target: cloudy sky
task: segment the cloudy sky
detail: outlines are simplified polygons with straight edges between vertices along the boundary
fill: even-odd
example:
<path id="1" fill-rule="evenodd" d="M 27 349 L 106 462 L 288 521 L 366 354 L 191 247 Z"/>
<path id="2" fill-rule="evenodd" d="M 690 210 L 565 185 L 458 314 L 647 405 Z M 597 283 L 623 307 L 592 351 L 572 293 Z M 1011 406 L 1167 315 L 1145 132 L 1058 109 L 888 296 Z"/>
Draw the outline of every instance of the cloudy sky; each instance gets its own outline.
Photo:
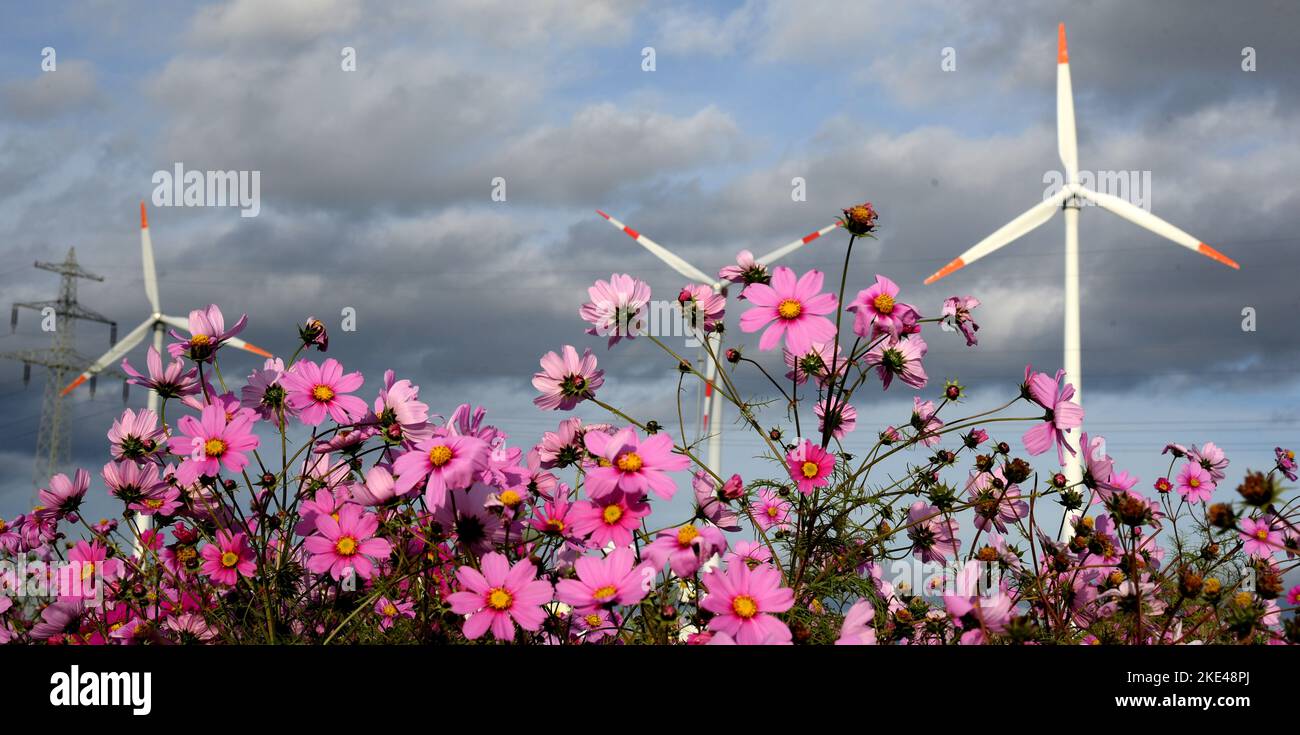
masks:
<path id="1" fill-rule="evenodd" d="M 1068 25 L 1082 170 L 1150 172 L 1150 209 L 1241 262 L 1236 273 L 1091 208 L 1081 216 L 1087 428 L 1105 435 L 1120 465 L 1149 481 L 1166 470 L 1158 455 L 1165 441 L 1220 443 L 1239 470 L 1268 465 L 1273 446 L 1298 439 L 1296 251 L 1300 220 L 1300 52 L 1289 35 L 1299 19 L 1290 3 L 1096 2 L 1050 3 L 844 2 L 647 3 L 617 0 L 444 0 L 415 4 L 328 0 L 132 3 L 89 0 L 5 7 L 0 39 L 0 303 L 54 298 L 58 277 L 30 268 L 34 260 L 60 260 L 70 245 L 104 283 L 82 283 L 81 301 L 129 329 L 145 316 L 135 207 L 152 193 L 155 170 L 260 170 L 261 214 L 243 219 L 235 208 L 154 208 L 150 214 L 165 311 L 179 313 L 210 303 L 251 316 L 246 338 L 285 356 L 293 349 L 294 323 L 315 314 L 333 328 L 330 355 L 367 374 L 368 397 L 386 366 L 415 381 L 437 413 L 473 400 L 525 446 L 564 416 L 535 409 L 529 379 L 542 352 L 570 344 L 594 349 L 608 373 L 602 399 L 674 427 L 676 367 L 644 340 L 606 350 L 576 316 L 588 284 L 615 271 L 636 274 L 669 299 L 683 280 L 593 213 L 601 207 L 711 273 L 745 247 L 761 253 L 829 223 L 843 206 L 870 199 L 881 213 L 881 237 L 858 250 L 849 276 L 852 291 L 883 272 L 904 286 L 903 297 L 930 314 L 954 292 L 980 297 L 981 345 L 970 350 L 954 335 L 935 333 L 927 366 L 937 389 L 948 376 L 970 385 L 975 409 L 1010 398 L 1027 362 L 1050 372 L 1061 366 L 1062 220 L 931 287 L 922 278 L 1043 197 L 1045 175 L 1057 169 L 1055 130 L 1055 25 Z M 0 513 L 12 515 L 28 504 L 43 374 L 24 390 L 18 363 L 0 363 Z M 75 462 L 96 472 L 105 459 L 104 429 L 122 406 L 117 385 L 71 400 Z M 897 387 L 857 399 L 861 442 L 885 424 L 904 422 L 912 396 Z M 837 280 L 846 238 L 837 232 L 787 259 L 797 271 L 818 267 Z M 757 472 L 758 441 L 733 430 L 725 442 L 725 469 Z M 0 351 L 42 347 L 48 340 L 29 311 Z M 109 345 L 105 327 L 81 324 L 78 349 L 96 355 Z M 227 355 L 225 374 L 245 374 L 258 362 L 249 355 Z M 806 180 L 806 201 L 791 201 L 792 178 Z M 348 307 L 357 311 L 356 332 L 338 329 Z M 506 180 L 506 202 L 491 200 L 495 177 Z M 41 71 L 45 47 L 56 49 L 57 69 Z M 343 48 L 355 49 L 356 71 L 342 70 Z M 1241 328 L 1245 308 L 1254 309 L 1256 330 Z M 646 47 L 654 48 L 655 70 L 642 69 Z"/>

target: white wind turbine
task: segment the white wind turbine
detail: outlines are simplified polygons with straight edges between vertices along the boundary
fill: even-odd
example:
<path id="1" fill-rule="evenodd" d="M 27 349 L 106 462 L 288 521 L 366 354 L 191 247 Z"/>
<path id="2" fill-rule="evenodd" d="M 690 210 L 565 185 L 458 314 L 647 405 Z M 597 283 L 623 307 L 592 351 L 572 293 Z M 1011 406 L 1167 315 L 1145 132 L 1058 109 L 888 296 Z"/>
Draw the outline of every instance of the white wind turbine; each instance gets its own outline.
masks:
<path id="1" fill-rule="evenodd" d="M 704 404 L 701 419 L 701 433 L 708 437 L 707 454 L 707 465 L 721 477 L 722 427 L 723 402 L 721 395 L 713 390 L 712 385 L 717 379 L 719 365 L 715 360 L 708 357 L 702 345 L 701 353 L 705 366 Z M 649 238 L 600 210 L 596 210 L 598 214 L 636 241 L 679 273 L 694 282 L 711 286 L 715 292 L 722 292 L 725 286 L 718 278 L 710 276 Z M 780 247 L 756 260 L 760 265 L 766 266 L 806 245 L 838 227 L 841 223 L 837 222 Z M 708 337 L 709 351 L 718 358 L 722 358 L 722 335 L 712 332 Z"/>
<path id="2" fill-rule="evenodd" d="M 152 310 L 150 316 L 92 364 L 61 392 L 66 395 L 93 376 L 116 363 L 135 347 L 152 331 L 154 349 L 162 354 L 164 325 L 168 325 L 185 330 L 189 329 L 189 320 L 163 314 L 161 308 L 145 202 L 140 203 L 141 229 L 141 242 L 145 293 Z M 269 353 L 238 338 L 229 338 L 225 344 L 268 358 L 273 356 Z M 158 410 L 158 395 L 150 389 L 147 398 L 147 408 L 156 414 Z M 150 527 L 149 516 L 137 515 L 137 528 L 142 531 Z"/>
<path id="3" fill-rule="evenodd" d="M 1059 155 L 1066 170 L 1067 182 L 1058 193 L 1020 215 L 981 241 L 925 280 L 927 285 L 949 275 L 1028 233 L 1048 221 L 1059 207 L 1064 208 L 1066 229 L 1065 254 L 1064 356 L 1066 378 L 1075 388 L 1075 401 L 1081 402 L 1080 292 L 1078 254 L 1078 220 L 1080 200 L 1087 200 L 1116 215 L 1189 249 L 1235 269 L 1241 268 L 1236 262 L 1175 226 L 1120 198 L 1088 189 L 1079 183 L 1076 132 L 1065 26 L 1062 22 L 1058 30 L 1057 114 Z M 1071 482 L 1078 482 L 1082 477 L 1080 455 L 1067 455 L 1066 473 Z"/>

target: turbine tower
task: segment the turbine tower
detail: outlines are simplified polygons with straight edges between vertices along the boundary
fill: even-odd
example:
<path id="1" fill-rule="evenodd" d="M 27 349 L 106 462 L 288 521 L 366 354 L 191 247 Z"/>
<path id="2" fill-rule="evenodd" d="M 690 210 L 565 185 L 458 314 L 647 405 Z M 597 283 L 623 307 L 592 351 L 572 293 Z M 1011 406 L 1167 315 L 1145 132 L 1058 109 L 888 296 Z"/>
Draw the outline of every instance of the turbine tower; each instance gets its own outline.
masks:
<path id="1" fill-rule="evenodd" d="M 23 379 L 25 384 L 30 381 L 31 366 L 36 365 L 46 368 L 47 374 L 38 433 L 33 478 L 35 487 L 43 487 L 53 475 L 65 469 L 71 458 L 71 428 L 67 423 L 60 389 L 69 376 L 79 372 L 91 361 L 75 351 L 75 326 L 77 319 L 110 325 L 110 344 L 116 342 L 117 323 L 79 304 L 77 294 L 78 279 L 102 282 L 103 278 L 84 269 L 77 262 L 75 248 L 70 248 L 62 263 L 36 262 L 34 267 L 61 275 L 60 291 L 57 300 L 13 303 L 10 330 L 16 329 L 20 309 L 29 309 L 41 313 L 43 328 L 53 331 L 51 348 L 41 350 L 28 350 L 0 353 L 0 358 L 22 362 L 24 367 Z"/>
<path id="2" fill-rule="evenodd" d="M 1122 199 L 1086 188 L 1079 183 L 1076 130 L 1065 24 L 1061 23 L 1058 28 L 1057 114 L 1058 152 L 1066 173 L 1066 183 L 1059 192 L 1031 208 L 981 241 L 925 280 L 927 285 L 947 276 L 1019 238 L 1047 222 L 1059 207 L 1064 209 L 1065 235 L 1064 362 L 1067 381 L 1075 387 L 1074 400 L 1082 404 L 1078 223 L 1080 202 L 1086 200 L 1126 220 L 1233 269 L 1241 268 L 1235 261 L 1173 225 Z M 1082 480 L 1081 455 L 1067 455 L 1066 476 L 1073 484 Z M 1063 534 L 1068 525 L 1063 523 Z"/>
<path id="3" fill-rule="evenodd" d="M 708 349 L 701 345 L 701 359 L 705 366 L 706 382 L 703 389 L 703 406 L 701 420 L 701 434 L 707 437 L 707 466 L 721 477 L 722 429 L 723 400 L 720 394 L 712 389 L 721 368 L 717 360 L 723 359 L 721 334 L 714 332 L 708 335 Z M 710 276 L 654 241 L 601 210 L 596 210 L 599 215 L 651 252 L 680 274 L 694 282 L 709 286 L 717 293 L 724 292 L 724 285 L 719 279 Z M 841 225 L 837 222 L 789 243 L 757 259 L 758 264 L 766 266 L 817 239 Z"/>

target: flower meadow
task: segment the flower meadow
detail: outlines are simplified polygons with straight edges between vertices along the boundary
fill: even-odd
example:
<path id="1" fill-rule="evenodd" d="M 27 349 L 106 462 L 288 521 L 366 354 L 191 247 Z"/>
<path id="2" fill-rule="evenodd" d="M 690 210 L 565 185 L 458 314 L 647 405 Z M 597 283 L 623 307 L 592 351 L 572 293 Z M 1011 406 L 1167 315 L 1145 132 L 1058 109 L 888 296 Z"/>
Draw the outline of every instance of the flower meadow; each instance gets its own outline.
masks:
<path id="1" fill-rule="evenodd" d="M 592 346 L 561 345 L 541 356 L 532 382 L 538 411 L 557 412 L 555 429 L 520 441 L 493 425 L 482 407 L 427 405 L 411 375 L 362 376 L 329 357 L 327 328 L 313 317 L 300 326 L 291 357 L 269 359 L 237 385 L 220 372 L 224 343 L 245 328 L 246 316 L 229 326 L 217 306 L 191 312 L 189 334 L 175 332 L 165 355 L 150 349 L 143 372 L 123 360 L 130 381 L 158 394 L 159 411 L 125 409 L 106 431 L 105 465 L 51 477 L 32 512 L 0 520 L 0 642 L 15 644 L 445 643 L 563 645 L 675 644 L 679 645 L 1280 644 L 1300 642 L 1300 588 L 1283 588 L 1300 552 L 1296 504 L 1284 484 L 1297 481 L 1295 452 L 1277 447 L 1274 466 L 1240 471 L 1215 444 L 1166 446 L 1167 474 L 1144 482 L 1115 465 L 1059 371 L 1007 376 L 1003 405 L 971 415 L 961 383 L 936 384 L 926 372 L 927 339 L 951 339 L 978 351 L 977 298 L 956 295 L 929 309 L 905 302 L 902 288 L 883 274 L 864 284 L 847 284 L 852 253 L 873 243 L 878 214 L 868 202 L 843 210 L 844 270 L 839 274 L 764 267 L 745 251 L 718 275 L 740 293 L 732 302 L 707 284 L 684 284 L 676 300 L 695 329 L 724 331 L 726 310 L 738 311 L 743 344 L 719 354 L 716 379 L 638 327 L 652 296 L 648 284 L 627 273 L 593 283 L 573 325 Z M 603 400 L 600 350 L 640 350 L 678 371 L 682 385 L 708 383 L 764 444 L 764 477 L 717 476 L 678 427 L 642 420 Z M 874 436 L 856 426 L 886 391 L 910 393 L 912 410 Z M 121 517 L 92 523 L 79 510 L 88 493 L 109 493 L 120 505 Z M 779 350 L 788 372 L 773 374 L 751 355 Z M 603 424 L 564 416 L 580 404 L 605 411 Z M 895 575 L 900 564 L 932 570 L 919 586 Z M 771 389 L 751 396 L 737 388 L 743 370 Z M 1082 459 L 1082 479 L 1072 482 L 1063 471 L 1068 454 Z M 692 512 L 672 512 L 668 500 L 693 497 Z"/>

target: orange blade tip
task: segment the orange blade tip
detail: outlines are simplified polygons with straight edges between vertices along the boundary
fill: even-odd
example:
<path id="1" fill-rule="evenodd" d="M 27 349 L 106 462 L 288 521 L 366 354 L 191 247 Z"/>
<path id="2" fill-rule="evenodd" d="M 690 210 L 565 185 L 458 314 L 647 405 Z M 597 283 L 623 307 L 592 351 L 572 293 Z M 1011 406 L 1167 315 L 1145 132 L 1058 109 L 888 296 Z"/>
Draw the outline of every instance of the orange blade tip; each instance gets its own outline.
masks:
<path id="1" fill-rule="evenodd" d="M 1240 270 L 1240 265 L 1235 261 L 1205 243 L 1199 243 L 1198 252 L 1222 264 L 1235 269 Z"/>
<path id="2" fill-rule="evenodd" d="M 924 281 L 924 285 L 928 285 L 949 275 L 965 266 L 964 262 L 961 258 L 957 258 L 932 275 Z"/>
<path id="3" fill-rule="evenodd" d="M 606 219 L 608 219 L 611 217 L 603 211 L 599 209 L 595 210 L 599 215 Z"/>
<path id="4" fill-rule="evenodd" d="M 249 343 L 245 343 L 244 348 L 245 350 L 269 359 L 274 357 L 272 354 Z"/>
<path id="5" fill-rule="evenodd" d="M 77 377 L 75 380 L 62 390 L 61 395 L 66 395 L 72 391 L 87 380 L 87 376 L 83 374 Z"/>
<path id="6" fill-rule="evenodd" d="M 141 199 L 140 205 L 141 227 L 143 229 L 147 229 L 148 227 L 146 207 L 145 201 Z"/>
<path id="7" fill-rule="evenodd" d="M 1066 64 L 1069 60 L 1065 25 L 1063 22 L 1058 25 L 1058 64 Z"/>

